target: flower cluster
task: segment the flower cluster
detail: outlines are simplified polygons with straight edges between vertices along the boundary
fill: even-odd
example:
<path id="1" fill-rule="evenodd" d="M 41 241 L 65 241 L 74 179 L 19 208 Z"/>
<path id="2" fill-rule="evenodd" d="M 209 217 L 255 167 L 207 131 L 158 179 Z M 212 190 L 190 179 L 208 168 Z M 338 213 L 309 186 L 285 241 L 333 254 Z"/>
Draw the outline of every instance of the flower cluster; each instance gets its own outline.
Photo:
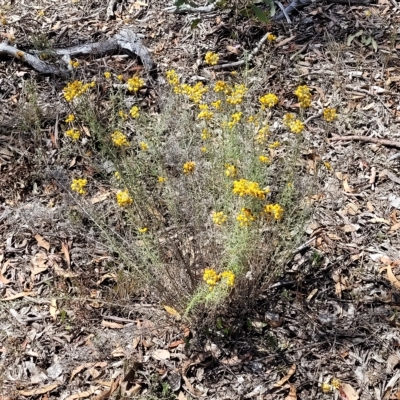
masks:
<path id="1" fill-rule="evenodd" d="M 265 127 L 259 129 L 256 136 L 255 137 L 255 141 L 260 144 L 264 144 L 267 139 L 268 134 L 269 136 L 270 130 L 270 129 L 268 125 L 263 126 Z"/>
<path id="2" fill-rule="evenodd" d="M 266 194 L 269 192 L 269 189 L 263 189 L 265 190 L 260 189 L 259 184 L 256 182 L 249 181 L 245 179 L 241 179 L 233 182 L 233 192 L 241 197 L 245 196 L 249 196 L 254 197 L 261 199 L 265 199 Z"/>
<path id="3" fill-rule="evenodd" d="M 228 216 L 221 211 L 219 212 L 213 212 L 212 214 L 212 218 L 213 222 L 217 225 L 221 225 L 226 222 Z"/>
<path id="4" fill-rule="evenodd" d="M 140 116 L 139 107 L 135 106 L 134 106 L 130 109 L 129 113 L 131 116 L 131 117 L 135 119 L 139 117 Z"/>
<path id="5" fill-rule="evenodd" d="M 236 219 L 240 223 L 238 224 L 242 227 L 251 225 L 252 222 L 256 220 L 256 218 L 253 214 L 250 209 L 246 208 L 242 208 Z"/>
<path id="6" fill-rule="evenodd" d="M 216 65 L 218 63 L 219 59 L 219 58 L 218 54 L 211 52 L 207 52 L 205 56 L 205 62 L 209 65 Z"/>
<path id="7" fill-rule="evenodd" d="M 87 179 L 73 179 L 72 183 L 71 184 L 71 190 L 76 192 L 81 195 L 85 195 L 87 193 L 85 189 L 85 187 L 87 184 Z"/>
<path id="8" fill-rule="evenodd" d="M 307 85 L 302 85 L 304 86 L 299 86 L 294 93 L 298 98 L 300 105 L 300 107 L 305 108 L 307 108 L 311 106 L 311 95 L 310 90 Z"/>
<path id="9" fill-rule="evenodd" d="M 227 88 L 227 83 L 223 81 L 216 81 L 214 88 L 214 92 L 216 92 L 216 93 L 225 91 Z"/>
<path id="10" fill-rule="evenodd" d="M 261 163 L 265 163 L 269 164 L 271 162 L 270 158 L 264 155 L 260 155 L 258 158 Z"/>
<path id="11" fill-rule="evenodd" d="M 242 84 L 235 84 L 233 89 L 230 90 L 228 95 L 226 99 L 227 103 L 234 105 L 241 104 L 243 101 L 243 99 L 246 94 L 248 90 L 246 86 Z"/>
<path id="12" fill-rule="evenodd" d="M 124 207 L 129 205 L 133 203 L 133 199 L 131 198 L 129 194 L 128 189 L 124 189 L 126 190 L 119 190 L 116 194 L 116 198 L 117 202 L 120 207 Z"/>
<path id="13" fill-rule="evenodd" d="M 71 60 L 70 59 L 69 64 L 72 68 L 78 68 L 80 64 L 79 61 L 75 61 Z"/>
<path id="14" fill-rule="evenodd" d="M 327 108 L 323 110 L 323 115 L 324 119 L 328 122 L 330 122 L 336 119 L 337 117 L 336 109 L 332 108 Z"/>
<path id="15" fill-rule="evenodd" d="M 210 138 L 211 136 L 210 132 L 205 128 L 204 128 L 202 132 L 201 137 L 202 140 L 206 140 Z"/>
<path id="16" fill-rule="evenodd" d="M 267 40 L 270 42 L 272 42 L 276 40 L 276 36 L 273 34 L 269 32 L 267 35 Z"/>
<path id="17" fill-rule="evenodd" d="M 65 134 L 67 136 L 74 140 L 79 140 L 81 134 L 79 130 L 75 129 L 70 129 L 66 131 Z"/>
<path id="18" fill-rule="evenodd" d="M 304 125 L 300 120 L 296 119 L 296 118 L 295 114 L 289 113 L 285 115 L 283 119 L 283 124 L 289 128 L 291 132 L 296 133 L 301 133 L 304 129 Z"/>
<path id="19" fill-rule="evenodd" d="M 237 170 L 236 166 L 235 166 L 231 164 L 225 164 L 225 175 L 232 178 L 237 176 Z"/>
<path id="20" fill-rule="evenodd" d="M 266 107 L 271 108 L 275 106 L 279 101 L 278 97 L 274 94 L 273 93 L 269 93 L 259 98 L 259 100 L 261 104 L 261 108 L 264 110 Z"/>
<path id="21" fill-rule="evenodd" d="M 166 72 L 166 75 L 168 83 L 172 86 L 178 86 L 179 84 L 179 79 L 178 75 L 175 70 L 170 70 Z"/>
<path id="22" fill-rule="evenodd" d="M 119 110 L 118 112 L 118 116 L 119 115 L 121 119 L 125 120 L 129 117 L 128 116 L 123 110 Z"/>
<path id="23" fill-rule="evenodd" d="M 127 85 L 128 91 L 132 92 L 136 92 L 141 89 L 144 85 L 144 80 L 142 79 L 138 76 L 134 76 L 134 77 L 127 80 Z"/>
<path id="24" fill-rule="evenodd" d="M 264 207 L 264 211 L 267 215 L 268 217 L 272 217 L 271 216 L 276 220 L 278 221 L 282 219 L 284 211 L 284 209 L 278 204 L 269 204 Z"/>
<path id="25" fill-rule="evenodd" d="M 198 82 L 193 86 L 191 86 L 187 84 L 183 84 L 174 88 L 175 93 L 179 93 L 185 95 L 192 101 L 197 104 L 201 101 L 204 94 L 208 91 L 208 87 L 204 86 L 202 82 Z"/>
<path id="26" fill-rule="evenodd" d="M 111 138 L 114 144 L 115 145 L 119 147 L 127 147 L 129 146 L 129 142 L 127 139 L 126 135 L 119 131 L 115 131 L 111 134 Z"/>
<path id="27" fill-rule="evenodd" d="M 74 121 L 75 121 L 75 116 L 73 114 L 69 114 L 65 120 L 66 123 L 70 123 Z"/>
<path id="28" fill-rule="evenodd" d="M 139 144 L 142 151 L 147 151 L 148 149 L 148 144 L 144 142 L 140 142 L 140 144 Z"/>
<path id="29" fill-rule="evenodd" d="M 159 176 L 158 179 L 158 183 L 159 183 L 161 184 L 166 182 L 167 180 L 167 178 L 162 176 Z"/>
<path id="30" fill-rule="evenodd" d="M 269 145 L 270 150 L 271 149 L 274 149 L 280 147 L 281 145 L 282 144 L 278 141 L 275 141 Z"/>
<path id="31" fill-rule="evenodd" d="M 183 170 L 184 174 L 188 175 L 193 173 L 196 165 L 196 163 L 192 161 L 187 161 L 183 166 Z"/>
<path id="32" fill-rule="evenodd" d="M 65 99 L 69 102 L 70 102 L 75 98 L 80 96 L 90 89 L 88 88 L 92 88 L 95 86 L 95 82 L 88 83 L 84 84 L 82 81 L 76 80 L 74 81 L 67 84 L 67 85 L 63 90 L 63 94 Z"/>
<path id="33" fill-rule="evenodd" d="M 217 110 L 219 110 L 221 107 L 222 101 L 220 100 L 218 100 L 214 102 L 211 102 L 211 106 L 215 108 Z"/>
<path id="34" fill-rule="evenodd" d="M 224 280 L 226 282 L 227 286 L 233 287 L 235 282 L 235 274 L 231 271 L 225 271 L 219 274 L 213 269 L 211 268 L 206 268 L 204 271 L 203 275 L 203 279 L 206 283 L 206 284 L 210 286 L 210 291 L 220 280 Z"/>
<path id="35" fill-rule="evenodd" d="M 106 79 L 110 79 L 111 77 L 111 72 L 107 71 L 105 73 L 104 71 L 104 76 Z"/>

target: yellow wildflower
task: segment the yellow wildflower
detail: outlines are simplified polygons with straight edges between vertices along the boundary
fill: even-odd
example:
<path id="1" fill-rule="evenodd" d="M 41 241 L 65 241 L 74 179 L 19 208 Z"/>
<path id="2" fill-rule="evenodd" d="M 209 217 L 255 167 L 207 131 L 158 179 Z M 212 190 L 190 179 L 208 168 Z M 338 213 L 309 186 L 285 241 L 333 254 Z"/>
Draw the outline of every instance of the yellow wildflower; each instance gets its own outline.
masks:
<path id="1" fill-rule="evenodd" d="M 68 102 L 72 101 L 75 97 L 79 97 L 80 96 L 87 91 L 87 90 L 95 85 L 95 83 L 93 82 L 89 84 L 83 84 L 83 82 L 78 80 L 75 80 L 75 81 L 68 83 L 66 87 L 63 89 L 63 93 L 64 97 Z"/>
<path id="2" fill-rule="evenodd" d="M 130 114 L 132 118 L 136 119 L 137 118 L 140 116 L 140 111 L 139 107 L 135 106 L 134 106 L 130 109 L 129 114 Z"/>
<path id="3" fill-rule="evenodd" d="M 117 78 L 121 83 L 123 80 L 124 79 L 122 74 L 119 74 L 118 76 L 117 74 Z"/>
<path id="4" fill-rule="evenodd" d="M 165 177 L 159 176 L 158 179 L 158 183 L 159 183 L 161 184 L 166 182 L 167 180 L 167 178 Z"/>
<path id="5" fill-rule="evenodd" d="M 114 131 L 111 136 L 111 138 L 114 144 L 119 147 L 125 147 L 129 146 L 129 142 L 127 139 L 126 135 L 119 131 Z"/>
<path id="6" fill-rule="evenodd" d="M 290 129 L 292 133 L 296 133 L 297 134 L 301 133 L 304 129 L 304 125 L 300 120 L 296 120 L 290 125 Z"/>
<path id="7" fill-rule="evenodd" d="M 128 79 L 127 83 L 128 91 L 132 92 L 136 92 L 141 89 L 144 85 L 144 80 L 139 77 L 140 76 L 135 76 L 135 77 Z"/>
<path id="8" fill-rule="evenodd" d="M 235 166 L 231 164 L 225 164 L 225 175 L 228 177 L 236 177 L 237 175 L 237 170 L 236 166 Z"/>
<path id="9" fill-rule="evenodd" d="M 70 59 L 69 64 L 72 68 L 76 68 L 79 67 L 80 64 L 79 61 L 75 61 L 71 60 Z"/>
<path id="10" fill-rule="evenodd" d="M 146 227 L 142 227 L 144 228 L 140 228 L 139 231 L 140 234 L 144 234 L 148 232 L 148 228 Z"/>
<path id="11" fill-rule="evenodd" d="M 252 222 L 256 220 L 256 218 L 253 214 L 250 209 L 246 208 L 242 208 L 236 219 L 241 227 L 245 226 L 249 226 Z"/>
<path id="12" fill-rule="evenodd" d="M 128 189 L 124 189 L 126 190 L 119 190 L 116 194 L 116 199 L 119 206 L 122 207 L 129 205 L 133 203 L 133 199 L 131 198 L 129 194 Z"/>
<path id="13" fill-rule="evenodd" d="M 104 71 L 104 76 L 106 79 L 110 79 L 111 77 L 111 72 L 107 71 L 105 73 Z"/>
<path id="14" fill-rule="evenodd" d="M 173 86 L 177 86 L 179 83 L 179 79 L 178 75 L 175 70 L 170 70 L 166 72 L 166 75 L 168 83 Z"/>
<path id="15" fill-rule="evenodd" d="M 73 179 L 72 183 L 71 184 L 71 190 L 76 192 L 81 195 L 85 195 L 87 193 L 85 189 L 85 187 L 87 184 L 87 179 Z"/>
<path id="16" fill-rule="evenodd" d="M 270 158 L 264 155 L 261 155 L 258 157 L 260 162 L 265 163 L 269 163 L 271 162 Z"/>
<path id="17" fill-rule="evenodd" d="M 279 204 L 269 204 L 264 207 L 264 211 L 267 215 L 268 216 L 272 216 L 276 221 L 281 220 L 283 216 L 284 210 Z"/>
<path id="18" fill-rule="evenodd" d="M 120 110 L 119 112 L 118 110 L 118 115 L 124 120 L 129 116 L 122 110 Z"/>
<path id="19" fill-rule="evenodd" d="M 37 13 L 38 17 L 43 17 L 45 15 L 44 10 L 39 10 Z"/>
<path id="20" fill-rule="evenodd" d="M 117 180 L 120 180 L 121 178 L 120 172 L 116 171 L 115 173 L 114 171 L 114 175 Z"/>
<path id="21" fill-rule="evenodd" d="M 281 145 L 282 144 L 278 141 L 274 141 L 276 142 L 271 143 L 269 146 L 270 149 L 274 149 L 280 147 Z"/>
<path id="22" fill-rule="evenodd" d="M 270 132 L 269 130 L 269 126 L 267 125 L 262 128 L 259 129 L 256 136 L 255 137 L 255 141 L 260 144 L 266 143 L 265 142 Z"/>
<path id="23" fill-rule="evenodd" d="M 211 286 L 215 286 L 217 283 L 219 279 L 219 276 L 214 269 L 208 268 L 206 268 L 203 274 L 203 279 L 206 283 L 207 285 Z"/>
<path id="24" fill-rule="evenodd" d="M 288 113 L 284 115 L 283 120 L 283 124 L 288 127 L 290 128 L 291 125 L 295 120 L 296 119 L 295 114 L 291 113 Z"/>
<path id="25" fill-rule="evenodd" d="M 332 169 L 332 167 L 330 163 L 328 162 L 324 162 L 324 165 L 328 171 L 331 171 Z"/>
<path id="26" fill-rule="evenodd" d="M 244 97 L 248 90 L 246 86 L 242 84 L 235 84 L 235 85 L 229 96 L 227 96 L 226 100 L 228 104 L 235 105 L 242 103 Z"/>
<path id="27" fill-rule="evenodd" d="M 249 196 L 254 197 L 261 199 L 265 199 L 266 194 L 269 192 L 269 188 L 264 190 L 260 189 L 259 184 L 256 182 L 249 181 L 245 179 L 241 179 L 233 182 L 233 192 L 241 197 L 245 196 Z"/>
<path id="28" fill-rule="evenodd" d="M 214 102 L 211 102 L 211 104 L 214 108 L 218 110 L 219 109 L 221 108 L 222 101 L 220 100 L 218 100 Z"/>
<path id="29" fill-rule="evenodd" d="M 205 147 L 201 147 L 200 150 L 202 153 L 206 153 L 207 152 L 207 148 Z"/>
<path id="30" fill-rule="evenodd" d="M 261 107 L 263 110 L 267 107 L 271 108 L 275 106 L 279 101 L 278 97 L 274 94 L 273 93 L 269 93 L 259 98 L 260 104 L 261 102 Z"/>
<path id="31" fill-rule="evenodd" d="M 366 11 L 365 12 L 366 17 L 370 17 L 372 15 L 371 11 L 368 10 Z"/>
<path id="32" fill-rule="evenodd" d="M 336 109 L 332 108 L 327 108 L 323 110 L 323 115 L 324 119 L 328 122 L 330 122 L 336 119 L 337 117 Z"/>
<path id="33" fill-rule="evenodd" d="M 206 140 L 210 138 L 211 136 L 210 132 L 205 128 L 204 128 L 202 132 L 201 137 L 202 140 Z"/>
<path id="34" fill-rule="evenodd" d="M 333 387 L 330 384 L 325 382 L 321 384 L 321 389 L 323 393 L 329 393 L 333 391 Z"/>
<path id="35" fill-rule="evenodd" d="M 75 116 L 73 114 L 69 114 L 65 120 L 66 123 L 70 123 L 74 121 L 75 121 Z"/>
<path id="36" fill-rule="evenodd" d="M 213 118 L 213 112 L 207 110 L 203 110 L 197 115 L 197 119 L 201 119 L 210 120 Z"/>
<path id="37" fill-rule="evenodd" d="M 294 93 L 297 96 L 300 103 L 300 107 L 305 108 L 310 107 L 311 105 L 311 95 L 310 90 L 307 85 L 302 85 L 304 86 L 299 86 Z"/>
<path id="38" fill-rule="evenodd" d="M 225 279 L 228 286 L 233 287 L 235 282 L 235 274 L 231 271 L 224 271 L 219 275 L 220 279 Z"/>
<path id="39" fill-rule="evenodd" d="M 336 378 L 332 378 L 331 380 L 331 384 L 334 389 L 338 390 L 340 388 L 341 384 L 340 380 Z"/>
<path id="40" fill-rule="evenodd" d="M 228 216 L 221 211 L 219 212 L 213 212 L 212 214 L 212 218 L 213 222 L 217 225 L 221 225 L 226 222 Z"/>
<path id="41" fill-rule="evenodd" d="M 272 42 L 276 40 L 276 36 L 274 34 L 270 33 L 268 33 L 267 36 L 267 40 L 270 42 Z"/>
<path id="42" fill-rule="evenodd" d="M 144 142 L 140 142 L 140 146 L 141 150 L 146 151 L 148 150 L 148 145 Z"/>
<path id="43" fill-rule="evenodd" d="M 74 140 L 78 140 L 80 137 L 80 131 L 76 129 L 70 129 L 65 132 L 66 136 L 67 136 Z"/>
<path id="44" fill-rule="evenodd" d="M 196 163 L 192 161 L 187 161 L 183 166 L 183 170 L 184 174 L 188 175 L 193 173 L 196 165 Z"/>
<path id="45" fill-rule="evenodd" d="M 247 122 L 252 124 L 256 126 L 260 125 L 259 124 L 258 120 L 256 116 L 251 115 L 251 117 L 250 115 L 247 119 Z"/>
<path id="46" fill-rule="evenodd" d="M 211 52 L 207 52 L 205 56 L 205 60 L 206 64 L 211 65 L 216 65 L 218 63 L 219 59 L 219 58 L 218 54 Z"/>
<path id="47" fill-rule="evenodd" d="M 224 91 L 227 87 L 227 83 L 223 81 L 216 81 L 214 88 L 214 92 L 220 92 Z"/>

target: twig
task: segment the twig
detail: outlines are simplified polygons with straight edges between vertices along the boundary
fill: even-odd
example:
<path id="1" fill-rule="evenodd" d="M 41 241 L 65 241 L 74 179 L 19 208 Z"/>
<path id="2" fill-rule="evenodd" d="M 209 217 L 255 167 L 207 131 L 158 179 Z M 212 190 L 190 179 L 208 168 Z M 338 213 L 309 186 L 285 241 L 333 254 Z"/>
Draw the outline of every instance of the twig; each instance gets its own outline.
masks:
<path id="1" fill-rule="evenodd" d="M 376 172 L 376 167 L 372 167 L 371 169 L 371 173 L 370 177 L 369 184 L 371 184 L 371 190 L 374 190 L 375 188 Z"/>
<path id="2" fill-rule="evenodd" d="M 399 148 L 400 150 L 400 142 L 390 141 L 392 140 L 381 139 L 362 136 L 354 135 L 350 135 L 346 136 L 334 136 L 328 140 L 333 141 L 353 140 L 368 142 L 379 144 L 385 146 Z"/>
<path id="3" fill-rule="evenodd" d="M 400 158 L 400 153 L 397 153 L 393 155 L 387 160 L 389 161 L 393 161 Z"/>
<path id="4" fill-rule="evenodd" d="M 289 24 L 291 23 L 291 20 L 284 7 L 280 1 L 276 1 L 276 2 L 281 9 L 286 19 Z"/>
<path id="5" fill-rule="evenodd" d="M 114 16 L 114 9 L 116 2 L 116 0 L 110 0 L 107 8 L 106 15 L 106 20 L 108 20 L 112 17 Z"/>
<path id="6" fill-rule="evenodd" d="M 312 116 L 311 116 L 304 121 L 304 124 L 308 124 L 310 121 L 319 117 L 322 116 L 323 112 L 322 111 L 317 114 Z"/>
<path id="7" fill-rule="evenodd" d="M 165 8 L 164 11 L 168 12 L 169 13 L 183 13 L 187 12 L 202 13 L 207 13 L 212 11 L 216 8 L 214 3 L 207 6 L 198 7 L 194 7 L 187 4 L 184 4 L 178 7 L 177 6 L 173 6 Z"/>

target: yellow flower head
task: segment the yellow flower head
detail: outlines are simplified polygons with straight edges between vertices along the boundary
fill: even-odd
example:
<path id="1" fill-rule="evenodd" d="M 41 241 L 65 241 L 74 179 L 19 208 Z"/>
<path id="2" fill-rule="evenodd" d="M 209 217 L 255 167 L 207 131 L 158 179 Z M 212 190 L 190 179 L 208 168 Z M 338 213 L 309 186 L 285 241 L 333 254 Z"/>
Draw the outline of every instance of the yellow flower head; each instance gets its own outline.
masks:
<path id="1" fill-rule="evenodd" d="M 124 79 L 122 74 L 121 74 L 117 75 L 117 77 L 118 81 L 122 82 L 123 80 Z"/>
<path id="2" fill-rule="evenodd" d="M 140 116 L 140 111 L 139 107 L 135 106 L 133 106 L 130 110 L 129 112 L 132 118 L 136 119 L 137 118 Z"/>
<path id="3" fill-rule="evenodd" d="M 159 183 L 161 184 L 166 182 L 167 180 L 167 178 L 165 177 L 159 176 L 158 179 L 158 183 Z"/>
<path id="4" fill-rule="evenodd" d="M 260 144 L 266 143 L 265 142 L 270 132 L 270 129 L 268 125 L 267 125 L 262 128 L 259 129 L 256 136 L 255 137 L 255 141 Z"/>
<path id="5" fill-rule="evenodd" d="M 261 155 L 258 157 L 260 162 L 263 163 L 268 163 L 268 165 L 271 161 L 270 158 L 264 155 Z"/>
<path id="6" fill-rule="evenodd" d="M 205 128 L 204 128 L 202 132 L 201 137 L 202 140 L 206 140 L 210 138 L 211 136 L 210 132 Z"/>
<path id="7" fill-rule="evenodd" d="M 197 115 L 197 119 L 204 119 L 208 121 L 212 119 L 214 114 L 213 112 L 207 110 L 203 110 Z"/>
<path id="8" fill-rule="evenodd" d="M 107 71 L 108 72 L 104 72 L 104 76 L 106 79 L 110 79 L 111 77 L 111 72 Z"/>
<path id="9" fill-rule="evenodd" d="M 67 136 L 74 140 L 79 140 L 80 136 L 80 131 L 76 129 L 70 129 L 65 132 L 66 136 Z"/>
<path id="10" fill-rule="evenodd" d="M 69 114 L 65 120 L 66 123 L 70 123 L 74 121 L 75 121 L 75 116 L 73 114 Z"/>
<path id="11" fill-rule="evenodd" d="M 121 176 L 119 172 L 117 171 L 113 173 L 115 174 L 114 175 L 117 180 L 120 180 L 121 178 Z"/>
<path id="12" fill-rule="evenodd" d="M 327 170 L 330 171 L 332 170 L 332 167 L 330 163 L 328 162 L 324 162 L 324 165 Z"/>
<path id="13" fill-rule="evenodd" d="M 217 101 L 211 103 L 212 107 L 213 107 L 218 110 L 219 108 L 220 110 L 222 102 L 221 100 L 217 100 Z"/>
<path id="14" fill-rule="evenodd" d="M 195 169 L 196 163 L 192 161 L 187 161 L 183 166 L 183 170 L 184 174 L 188 175 L 193 173 Z"/>
<path id="15" fill-rule="evenodd" d="M 166 75 L 168 83 L 172 86 L 176 86 L 179 85 L 179 79 L 178 75 L 175 70 L 170 70 L 166 72 Z"/>
<path id="16" fill-rule="evenodd" d="M 253 214 L 250 209 L 246 208 L 242 208 L 236 219 L 241 227 L 248 226 L 253 222 L 257 219 L 256 218 Z"/>
<path id="17" fill-rule="evenodd" d="M 237 170 L 236 166 L 235 166 L 231 164 L 225 164 L 225 175 L 228 177 L 236 177 L 237 175 Z"/>
<path id="18" fill-rule="evenodd" d="M 81 195 L 85 195 L 87 193 L 85 189 L 85 187 L 87 184 L 87 179 L 73 179 L 72 183 L 71 184 L 71 190 L 76 192 Z"/>
<path id="19" fill-rule="evenodd" d="M 267 36 L 267 40 L 270 42 L 272 42 L 276 40 L 276 36 L 274 34 L 270 33 L 268 33 Z"/>
<path id="20" fill-rule="evenodd" d="M 69 102 L 73 100 L 75 98 L 80 96 L 92 87 L 92 83 L 88 84 L 83 84 L 83 82 L 78 80 L 75 80 L 75 81 L 68 83 L 66 87 L 63 90 L 63 94 L 65 99 Z"/>
<path id="21" fill-rule="evenodd" d="M 207 151 L 207 147 L 201 147 L 200 150 L 202 153 L 206 153 Z"/>
<path id="22" fill-rule="evenodd" d="M 118 115 L 119 115 L 121 119 L 125 120 L 128 116 L 123 110 L 119 110 L 121 111 L 118 111 Z"/>
<path id="23" fill-rule="evenodd" d="M 147 151 L 148 149 L 148 145 L 144 142 L 140 142 L 140 144 L 139 144 L 142 151 Z"/>
<path id="24" fill-rule="evenodd" d="M 79 67 L 80 64 L 79 61 L 75 61 L 71 60 L 70 59 L 69 64 L 72 68 L 76 68 Z"/>
<path id="25" fill-rule="evenodd" d="M 296 133 L 297 134 L 301 133 L 304 129 L 304 125 L 300 120 L 296 120 L 290 125 L 290 129 L 292 133 Z"/>
<path id="26" fill-rule="evenodd" d="M 219 276 L 215 270 L 210 268 L 206 268 L 203 274 L 203 279 L 206 283 L 207 285 L 211 286 L 215 286 L 217 283 L 219 279 Z"/>
<path id="27" fill-rule="evenodd" d="M 281 145 L 282 144 L 278 141 L 274 141 L 276 142 L 271 143 L 269 146 L 270 149 L 274 149 L 280 147 Z"/>
<path id="28" fill-rule="evenodd" d="M 207 52 L 205 56 L 205 60 L 206 64 L 211 65 L 216 65 L 218 63 L 219 59 L 219 58 L 218 54 L 211 52 Z"/>
<path id="29" fill-rule="evenodd" d="M 216 81 L 214 88 L 214 92 L 218 93 L 219 92 L 225 91 L 225 90 L 227 87 L 227 83 L 223 81 Z"/>
<path id="30" fill-rule="evenodd" d="M 129 194 L 128 189 L 124 189 L 126 190 L 119 190 L 116 194 L 116 198 L 117 202 L 120 207 L 124 207 L 129 205 L 133 203 L 133 199 L 131 198 Z"/>
<path id="31" fill-rule="evenodd" d="M 37 13 L 38 17 L 43 17 L 45 15 L 44 10 L 39 10 Z"/>
<path id="32" fill-rule="evenodd" d="M 259 184 L 256 182 L 249 181 L 245 179 L 241 179 L 233 182 L 233 193 L 239 195 L 240 197 L 247 196 L 253 197 L 261 199 L 265 199 L 266 194 L 269 192 L 269 189 L 263 189 L 265 190 L 260 189 Z"/>
<path id="33" fill-rule="evenodd" d="M 140 234 L 144 234 L 148 232 L 148 228 L 146 227 L 142 227 L 144 228 L 140 228 L 139 231 Z"/>
<path id="34" fill-rule="evenodd" d="M 127 139 L 126 135 L 119 131 L 114 131 L 111 136 L 111 138 L 114 144 L 115 145 L 119 147 L 125 147 L 129 146 L 129 142 Z"/>
<path id="35" fill-rule="evenodd" d="M 232 105 L 237 105 L 242 103 L 243 99 L 246 94 L 248 90 L 246 86 L 242 84 L 235 84 L 235 85 L 231 92 L 227 97 L 226 99 L 227 103 L 231 104 Z"/>
<path id="36" fill-rule="evenodd" d="M 139 77 L 140 76 L 135 76 L 135 77 L 128 79 L 127 83 L 128 87 L 128 91 L 132 92 L 136 92 L 141 89 L 144 85 L 144 80 Z"/>
<path id="37" fill-rule="evenodd" d="M 283 123 L 286 127 L 290 127 L 290 125 L 294 122 L 296 118 L 295 114 L 291 113 L 288 113 L 284 115 L 283 119 Z"/>
<path id="38" fill-rule="evenodd" d="M 311 106 L 311 95 L 310 90 L 307 85 L 302 85 L 304 86 L 299 86 L 294 93 L 297 96 L 300 103 L 300 107 L 305 108 L 307 108 Z"/>
<path id="39" fill-rule="evenodd" d="M 259 98 L 259 100 L 261 104 L 261 108 L 264 109 L 267 107 L 270 108 L 274 107 L 279 101 L 278 97 L 274 94 L 273 93 L 269 93 Z"/>
<path id="40" fill-rule="evenodd" d="M 328 122 L 330 122 L 336 119 L 337 117 L 336 109 L 332 108 L 327 108 L 323 110 L 323 115 L 324 119 Z"/>
<path id="41" fill-rule="evenodd" d="M 220 279 L 225 280 L 226 284 L 231 287 L 233 287 L 235 282 L 235 274 L 231 271 L 224 271 L 219 275 Z"/>
<path id="42" fill-rule="evenodd" d="M 226 222 L 227 218 L 227 215 L 222 212 L 223 211 L 217 212 L 214 211 L 212 214 L 212 218 L 213 222 L 217 225 L 221 225 Z"/>
<path id="43" fill-rule="evenodd" d="M 284 209 L 278 204 L 269 204 L 264 207 L 264 211 L 267 215 L 267 217 L 272 217 L 276 220 L 278 221 L 282 219 L 284 211 Z"/>

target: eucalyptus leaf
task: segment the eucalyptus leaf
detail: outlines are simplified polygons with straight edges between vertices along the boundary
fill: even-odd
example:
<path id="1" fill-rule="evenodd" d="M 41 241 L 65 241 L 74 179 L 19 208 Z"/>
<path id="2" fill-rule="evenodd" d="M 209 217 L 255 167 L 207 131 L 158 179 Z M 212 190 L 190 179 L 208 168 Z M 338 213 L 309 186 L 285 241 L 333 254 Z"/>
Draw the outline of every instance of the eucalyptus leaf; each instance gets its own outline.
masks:
<path id="1" fill-rule="evenodd" d="M 371 37 L 371 43 L 374 50 L 376 52 L 378 48 L 376 41 L 375 42 L 374 38 Z"/>
<path id="2" fill-rule="evenodd" d="M 252 7 L 254 13 L 257 18 L 261 21 L 268 24 L 269 20 L 264 12 L 258 7 L 253 4 Z"/>

